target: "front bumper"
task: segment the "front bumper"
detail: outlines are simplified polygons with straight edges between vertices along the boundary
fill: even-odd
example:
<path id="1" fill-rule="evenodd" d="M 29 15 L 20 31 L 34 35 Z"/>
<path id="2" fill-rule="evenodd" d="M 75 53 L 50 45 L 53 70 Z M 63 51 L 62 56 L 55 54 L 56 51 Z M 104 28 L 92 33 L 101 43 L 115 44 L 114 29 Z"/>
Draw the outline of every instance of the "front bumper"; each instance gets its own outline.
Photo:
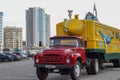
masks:
<path id="1" fill-rule="evenodd" d="M 55 65 L 43 64 L 34 64 L 34 67 L 41 68 L 56 69 L 71 69 L 72 67 L 72 65 Z"/>

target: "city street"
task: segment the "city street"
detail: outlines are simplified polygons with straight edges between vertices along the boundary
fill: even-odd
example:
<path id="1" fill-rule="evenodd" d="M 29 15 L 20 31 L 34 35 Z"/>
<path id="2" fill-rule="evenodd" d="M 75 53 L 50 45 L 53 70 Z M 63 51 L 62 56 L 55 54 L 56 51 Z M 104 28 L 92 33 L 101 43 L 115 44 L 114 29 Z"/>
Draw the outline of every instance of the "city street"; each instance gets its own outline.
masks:
<path id="1" fill-rule="evenodd" d="M 36 74 L 35 70 L 36 70 L 33 66 L 33 61 L 31 58 L 30 60 L 26 60 L 13 62 L 1 63 L 0 64 L 0 80 L 38 80 Z M 82 70 L 82 72 L 81 79 L 79 80 L 118 80 L 120 77 L 120 68 L 116 68 L 108 67 L 104 70 L 100 71 L 101 72 L 97 75 L 87 75 L 85 71 L 86 70 Z M 47 79 L 48 80 L 71 80 L 70 76 L 65 75 L 63 76 L 62 76 L 59 74 L 52 73 L 51 75 L 50 73 Z"/>

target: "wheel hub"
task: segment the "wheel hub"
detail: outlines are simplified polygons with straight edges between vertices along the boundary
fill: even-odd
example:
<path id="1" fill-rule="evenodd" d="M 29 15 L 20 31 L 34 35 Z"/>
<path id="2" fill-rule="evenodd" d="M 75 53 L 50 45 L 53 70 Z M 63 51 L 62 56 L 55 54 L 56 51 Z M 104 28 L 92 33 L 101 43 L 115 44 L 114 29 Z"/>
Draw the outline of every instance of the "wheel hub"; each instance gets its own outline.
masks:
<path id="1" fill-rule="evenodd" d="M 76 65 L 75 68 L 75 75 L 78 77 L 80 74 L 80 69 L 79 65 Z"/>
<path id="2" fill-rule="evenodd" d="M 96 69 L 95 67 L 97 73 L 99 70 L 99 66 L 97 61 L 95 64 Z"/>

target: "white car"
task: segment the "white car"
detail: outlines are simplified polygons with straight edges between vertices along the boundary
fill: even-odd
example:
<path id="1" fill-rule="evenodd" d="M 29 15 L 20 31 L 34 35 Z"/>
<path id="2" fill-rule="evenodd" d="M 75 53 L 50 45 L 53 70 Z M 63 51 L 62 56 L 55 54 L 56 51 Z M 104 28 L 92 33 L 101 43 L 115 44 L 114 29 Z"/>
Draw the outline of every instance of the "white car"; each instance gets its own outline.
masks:
<path id="1" fill-rule="evenodd" d="M 22 59 L 27 59 L 28 58 L 27 54 L 26 54 L 23 52 L 21 52 Z"/>

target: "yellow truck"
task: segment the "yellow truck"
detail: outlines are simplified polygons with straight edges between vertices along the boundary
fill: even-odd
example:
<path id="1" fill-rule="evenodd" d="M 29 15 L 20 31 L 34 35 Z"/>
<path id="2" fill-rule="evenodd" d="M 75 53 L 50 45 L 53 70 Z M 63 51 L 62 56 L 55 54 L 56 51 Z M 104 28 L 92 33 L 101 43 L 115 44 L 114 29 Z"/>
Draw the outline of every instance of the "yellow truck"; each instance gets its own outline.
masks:
<path id="1" fill-rule="evenodd" d="M 67 20 L 66 20 L 57 24 L 56 30 L 57 36 L 78 36 L 82 37 L 85 43 L 86 52 L 86 56 L 90 58 L 93 57 L 91 58 L 97 57 L 99 60 L 101 67 L 103 64 L 103 62 L 108 61 L 114 62 L 113 63 L 115 67 L 116 67 L 120 66 L 120 30 L 116 28 L 100 23 L 92 13 L 88 12 L 88 13 L 85 18 L 86 19 L 82 20 L 78 18 L 78 14 L 73 17 L 75 18 Z"/>

